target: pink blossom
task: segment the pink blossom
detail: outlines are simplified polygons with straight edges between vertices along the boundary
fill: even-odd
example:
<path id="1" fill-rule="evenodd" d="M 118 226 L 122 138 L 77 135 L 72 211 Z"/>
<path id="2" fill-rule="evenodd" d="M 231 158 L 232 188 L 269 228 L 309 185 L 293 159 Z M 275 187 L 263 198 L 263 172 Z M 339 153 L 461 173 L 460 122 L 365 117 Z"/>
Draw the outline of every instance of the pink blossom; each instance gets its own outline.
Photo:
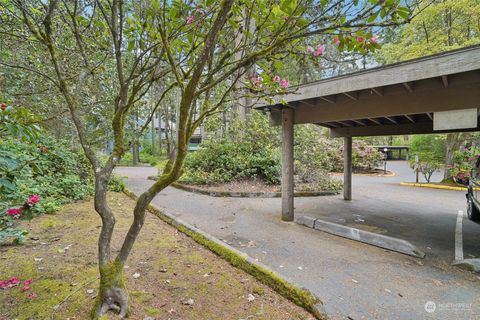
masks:
<path id="1" fill-rule="evenodd" d="M 36 298 L 38 296 L 36 294 L 32 292 L 33 293 L 28 294 L 27 297 L 27 298 L 31 300 L 32 299 Z"/>
<path id="2" fill-rule="evenodd" d="M 186 20 L 187 25 L 188 24 L 192 24 L 194 22 L 195 18 L 194 16 L 188 16 Z"/>
<path id="3" fill-rule="evenodd" d="M 316 50 L 313 54 L 313 56 L 317 57 L 321 55 L 325 52 L 325 46 L 323 45 L 319 45 L 321 46 L 318 46 Z"/>
<path id="4" fill-rule="evenodd" d="M 311 46 L 307 46 L 306 51 L 308 53 L 313 53 L 314 52 L 314 48 Z"/>
<path id="5" fill-rule="evenodd" d="M 284 78 L 284 80 L 283 78 L 280 82 L 280 86 L 285 89 L 288 88 L 289 84 L 289 81 L 288 80 Z"/>
<path id="6" fill-rule="evenodd" d="M 22 291 L 26 291 L 30 290 L 30 284 L 31 284 L 33 280 L 32 279 L 28 279 L 24 281 L 23 284 Z"/>
<path id="7" fill-rule="evenodd" d="M 357 36 L 357 40 L 359 43 L 363 43 L 364 39 L 363 37 L 359 36 L 358 38 Z"/>
<path id="8" fill-rule="evenodd" d="M 376 36 L 372 36 L 370 40 L 370 42 L 376 44 L 378 41 L 378 37 Z"/>
<path id="9" fill-rule="evenodd" d="M 40 200 L 40 197 L 37 195 L 33 195 L 29 197 L 26 202 L 27 205 L 32 206 L 36 205 Z"/>
<path id="10" fill-rule="evenodd" d="M 339 45 L 341 42 L 339 38 L 337 37 L 336 36 L 333 40 L 333 41 L 335 45 Z"/>
<path id="11" fill-rule="evenodd" d="M 16 277 L 12 277 L 12 278 L 7 280 L 1 281 L 0 282 L 0 287 L 1 289 L 5 289 L 13 287 L 19 284 L 20 282 L 20 280 Z"/>
<path id="12" fill-rule="evenodd" d="M 202 15 L 206 14 L 205 13 L 205 11 L 201 8 L 198 7 L 197 6 L 196 11 Z"/>
<path id="13" fill-rule="evenodd" d="M 276 74 L 273 78 L 273 81 L 279 83 L 281 80 L 281 78 L 277 75 Z"/>
<path id="14" fill-rule="evenodd" d="M 7 209 L 6 214 L 7 215 L 11 216 L 16 217 L 20 215 L 21 215 L 22 211 L 22 208 L 20 207 L 18 208 L 13 208 Z"/>

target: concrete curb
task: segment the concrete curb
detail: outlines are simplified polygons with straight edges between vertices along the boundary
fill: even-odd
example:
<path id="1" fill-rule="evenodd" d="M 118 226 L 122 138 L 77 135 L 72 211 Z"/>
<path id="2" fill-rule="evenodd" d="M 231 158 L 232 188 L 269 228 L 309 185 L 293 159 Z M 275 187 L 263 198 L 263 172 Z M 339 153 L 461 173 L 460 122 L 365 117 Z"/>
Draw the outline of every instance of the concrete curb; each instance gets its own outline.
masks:
<path id="1" fill-rule="evenodd" d="M 381 177 L 395 177 L 396 175 L 396 173 L 392 171 L 387 170 L 387 174 L 368 173 L 352 173 L 353 176 L 364 176 Z M 338 176 L 343 176 L 344 173 L 342 172 L 332 172 L 331 175 Z"/>
<path id="2" fill-rule="evenodd" d="M 455 260 L 452 264 L 452 266 L 456 266 L 465 270 L 472 271 L 478 273 L 480 273 L 480 259 L 476 258 L 478 259 L 471 259 Z"/>
<path id="3" fill-rule="evenodd" d="M 178 183 L 173 183 L 169 186 L 185 191 L 215 197 L 222 197 L 245 198 L 277 198 L 281 197 L 281 192 L 244 192 L 222 191 L 211 191 L 196 187 L 182 184 Z M 295 192 L 293 197 L 305 197 L 328 196 L 337 195 L 341 192 L 337 191 L 307 191 L 303 192 Z M 149 176 L 148 179 L 156 181 L 155 176 Z"/>
<path id="4" fill-rule="evenodd" d="M 307 226 L 307 227 L 322 231 L 335 235 L 372 245 L 393 251 L 420 258 L 424 258 L 426 254 L 408 241 L 383 235 L 374 233 L 367 231 L 346 226 L 325 221 L 307 216 L 301 216 L 296 219 L 297 223 Z"/>
<path id="5" fill-rule="evenodd" d="M 211 251 L 227 261 L 233 266 L 246 272 L 274 290 L 281 295 L 311 313 L 316 319 L 323 320 L 329 319 L 324 309 L 323 304 L 315 295 L 308 290 L 297 285 L 293 282 L 279 275 L 265 265 L 256 261 L 248 255 L 195 227 L 161 210 L 150 204 L 148 210 L 163 221 L 174 227 Z M 135 201 L 138 197 L 132 192 L 125 188 L 124 193 Z"/>
<path id="6" fill-rule="evenodd" d="M 466 191 L 469 189 L 466 187 L 460 187 L 454 186 L 442 185 L 426 183 L 414 183 L 404 182 L 400 182 L 400 185 L 405 186 L 421 187 L 425 188 L 440 189 L 447 190 L 462 191 Z M 480 191 L 480 188 L 475 188 L 476 191 Z"/>

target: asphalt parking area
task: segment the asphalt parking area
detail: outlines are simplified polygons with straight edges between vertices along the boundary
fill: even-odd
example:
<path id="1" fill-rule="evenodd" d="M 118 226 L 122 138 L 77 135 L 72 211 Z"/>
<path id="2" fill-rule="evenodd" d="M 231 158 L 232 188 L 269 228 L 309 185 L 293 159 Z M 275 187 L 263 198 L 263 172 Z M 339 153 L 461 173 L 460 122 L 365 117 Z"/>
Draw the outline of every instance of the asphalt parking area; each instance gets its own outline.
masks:
<path id="1" fill-rule="evenodd" d="M 480 319 L 480 275 L 450 266 L 454 256 L 455 227 L 458 209 L 465 205 L 462 193 L 439 190 L 434 191 L 450 192 L 426 209 L 423 204 L 428 196 L 426 190 L 400 186 L 395 180 L 384 181 L 374 187 L 366 181 L 361 181 L 354 177 L 354 202 L 345 202 L 339 197 L 297 198 L 296 203 L 297 215 L 317 211 L 333 219 L 341 219 L 338 215 L 347 210 L 352 210 L 348 219 L 353 223 L 361 223 L 353 210 L 369 211 L 363 207 L 368 203 L 377 203 L 371 214 L 364 219 L 364 225 L 372 224 L 393 234 L 411 235 L 426 252 L 426 259 L 416 258 L 314 230 L 294 223 L 280 222 L 280 199 L 216 198 L 168 188 L 163 191 L 153 200 L 153 204 L 253 257 L 291 281 L 310 290 L 322 300 L 330 319 Z M 152 182 L 146 178 L 155 173 L 155 168 L 119 168 L 117 172 L 128 177 L 126 181 L 128 188 L 138 194 L 150 186 Z M 473 237 L 478 236 L 478 227 L 468 222 L 463 227 L 465 255 L 479 253 Z M 385 203 L 378 200 L 385 193 L 391 195 L 397 209 L 408 205 L 408 210 L 398 212 L 389 209 L 381 211 L 378 218 L 374 219 L 373 211 L 384 209 L 389 202 L 384 196 Z M 422 217 L 414 223 L 409 223 L 412 216 Z M 438 225 L 448 231 L 446 235 L 439 231 Z M 333 213 L 329 208 L 338 210 Z M 397 226 L 391 230 L 390 225 Z"/>

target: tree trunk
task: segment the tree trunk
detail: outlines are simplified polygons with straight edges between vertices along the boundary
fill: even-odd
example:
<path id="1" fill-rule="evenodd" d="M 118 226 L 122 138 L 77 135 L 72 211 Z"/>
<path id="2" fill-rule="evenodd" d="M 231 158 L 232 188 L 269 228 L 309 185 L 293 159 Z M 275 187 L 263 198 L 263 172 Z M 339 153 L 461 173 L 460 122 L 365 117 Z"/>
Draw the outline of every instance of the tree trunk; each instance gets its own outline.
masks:
<path id="1" fill-rule="evenodd" d="M 135 141 L 132 145 L 132 163 L 134 166 L 138 165 L 139 161 L 140 161 L 139 156 L 139 146 L 137 141 Z"/>
<path id="2" fill-rule="evenodd" d="M 123 274 L 124 265 L 122 262 L 115 260 L 108 263 L 101 267 L 100 268 L 100 284 L 99 293 L 93 310 L 91 315 L 93 319 L 97 319 L 104 315 L 109 311 L 112 310 L 118 314 L 121 319 L 127 317 L 128 311 L 128 303 L 129 299 L 125 284 L 124 285 Z"/>
<path id="3" fill-rule="evenodd" d="M 446 145 L 446 154 L 445 161 L 444 176 L 444 180 L 446 180 L 450 178 L 451 177 L 449 169 L 449 166 L 453 165 L 454 161 L 454 155 L 455 151 L 458 151 L 463 141 L 463 135 L 464 134 L 456 132 L 458 133 L 451 133 L 447 134 Z"/>
<path id="4" fill-rule="evenodd" d="M 98 242 L 100 281 L 99 293 L 93 310 L 91 315 L 95 320 L 110 310 L 117 312 L 122 317 L 126 317 L 128 306 L 128 295 L 123 282 L 123 263 L 111 261 L 110 248 L 111 240 L 115 224 L 115 218 L 110 208 L 107 203 L 108 182 L 111 176 L 111 171 L 96 173 L 95 179 L 96 183 L 95 188 L 95 197 L 94 201 L 95 209 L 102 219 L 102 226 Z"/>

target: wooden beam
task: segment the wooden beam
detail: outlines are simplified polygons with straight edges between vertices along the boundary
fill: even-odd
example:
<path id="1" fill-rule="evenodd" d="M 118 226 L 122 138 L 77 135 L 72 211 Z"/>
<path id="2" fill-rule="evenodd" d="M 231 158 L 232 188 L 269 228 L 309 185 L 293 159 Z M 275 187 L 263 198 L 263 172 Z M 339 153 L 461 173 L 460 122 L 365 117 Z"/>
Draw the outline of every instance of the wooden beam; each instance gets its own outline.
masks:
<path id="1" fill-rule="evenodd" d="M 442 82 L 445 88 L 447 88 L 449 85 L 448 77 L 447 75 L 443 75 L 442 77 L 441 75 Z"/>
<path id="2" fill-rule="evenodd" d="M 410 121 L 413 123 L 415 123 L 415 122 L 412 117 L 408 115 L 404 115 L 404 117 L 405 117 Z"/>
<path id="3" fill-rule="evenodd" d="M 303 100 L 299 101 L 300 104 L 303 104 L 309 107 L 315 107 L 315 105 L 309 102 L 307 102 Z"/>
<path id="4" fill-rule="evenodd" d="M 274 99 L 279 101 L 283 99 L 289 102 L 318 97 L 321 96 L 329 96 L 346 92 L 351 92 L 365 90 L 427 79 L 436 79 L 436 82 L 442 75 L 449 74 L 453 74 L 458 75 L 464 73 L 477 71 L 480 67 L 480 59 L 478 59 L 480 52 L 480 46 L 474 46 L 448 52 L 442 53 L 413 60 L 401 62 L 393 65 L 387 65 L 354 73 L 321 80 L 299 86 L 297 90 L 291 94 L 279 96 Z M 262 103 L 269 105 L 272 103 L 263 101 L 257 106 L 260 107 Z"/>
<path id="5" fill-rule="evenodd" d="M 392 118 L 390 117 L 386 117 L 385 115 L 384 119 L 385 118 L 389 121 L 395 124 L 398 124 L 398 122 Z"/>
<path id="6" fill-rule="evenodd" d="M 431 120 L 433 121 L 433 117 L 432 117 L 431 113 L 426 113 L 426 114 L 430 119 Z"/>
<path id="7" fill-rule="evenodd" d="M 336 101 L 335 96 L 332 96 L 332 98 L 327 98 L 329 97 L 321 96 L 323 97 L 318 97 L 321 99 L 329 103 L 334 104 L 335 104 Z"/>
<path id="8" fill-rule="evenodd" d="M 354 92 L 343 92 L 344 95 L 353 100 L 356 101 L 358 100 L 358 94 Z"/>
<path id="9" fill-rule="evenodd" d="M 319 125 L 330 126 L 336 128 L 341 127 L 331 122 L 327 122 L 325 123 L 319 123 Z"/>
<path id="10" fill-rule="evenodd" d="M 343 121 L 336 121 L 334 122 L 339 123 L 347 127 L 354 127 L 352 125 Z"/>
<path id="11" fill-rule="evenodd" d="M 359 120 L 353 120 L 352 118 L 351 122 L 352 121 L 363 126 L 365 126 L 367 125 L 363 122 Z"/>
<path id="12" fill-rule="evenodd" d="M 382 125 L 382 123 L 377 120 L 376 120 L 372 118 L 368 118 L 369 121 L 373 122 L 378 125 Z"/>
<path id="13" fill-rule="evenodd" d="M 403 85 L 407 90 L 407 91 L 411 93 L 412 91 L 413 93 L 413 83 L 405 82 L 404 81 Z"/>
<path id="14" fill-rule="evenodd" d="M 371 88 L 371 91 L 378 95 L 379 96 L 383 96 L 383 89 L 380 87 L 376 88 Z"/>
<path id="15" fill-rule="evenodd" d="M 339 120 L 383 118 L 385 116 L 401 116 L 405 114 L 415 114 L 430 113 L 436 111 L 443 111 L 474 108 L 478 108 L 480 97 L 480 73 L 471 82 L 444 88 L 437 83 L 437 87 L 429 90 L 416 90 L 412 93 L 408 93 L 403 90 L 393 95 L 386 95 L 382 97 L 374 96 L 369 96 L 355 101 L 349 100 L 339 101 L 335 104 L 326 104 L 321 107 L 309 108 L 300 106 L 296 111 L 295 118 L 295 124 L 322 122 L 330 122 Z"/>
<path id="16" fill-rule="evenodd" d="M 412 134 L 426 134 L 435 133 L 458 132 L 465 132 L 480 131 L 480 126 L 475 129 L 465 129 L 449 131 L 444 130 L 440 131 L 433 131 L 433 122 L 417 122 L 415 123 L 409 123 L 394 125 L 375 126 L 340 128 L 336 128 L 330 129 L 330 137 L 334 138 L 341 137 L 371 136 L 405 135 Z"/>

